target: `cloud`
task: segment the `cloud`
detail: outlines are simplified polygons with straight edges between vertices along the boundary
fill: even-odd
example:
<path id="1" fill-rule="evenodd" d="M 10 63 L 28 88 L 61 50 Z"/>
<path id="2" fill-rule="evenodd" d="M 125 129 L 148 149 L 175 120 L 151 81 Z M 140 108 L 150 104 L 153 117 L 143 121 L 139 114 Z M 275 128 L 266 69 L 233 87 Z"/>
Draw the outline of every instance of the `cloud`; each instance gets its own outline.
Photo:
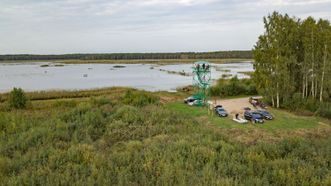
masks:
<path id="1" fill-rule="evenodd" d="M 237 49 L 251 49 L 258 36 L 263 30 L 262 17 L 275 10 L 299 17 L 306 17 L 310 15 L 319 18 L 331 19 L 331 0 L 274 0 L 182 0 L 51 0 L 0 0 L 0 53 L 64 53 L 87 52 L 150 52 L 228 50 Z"/>
<path id="2" fill-rule="evenodd" d="M 263 0 L 261 4 L 266 4 L 278 6 L 282 6 L 303 5 L 310 5 L 319 4 L 330 3 L 331 1 L 331 0 Z"/>

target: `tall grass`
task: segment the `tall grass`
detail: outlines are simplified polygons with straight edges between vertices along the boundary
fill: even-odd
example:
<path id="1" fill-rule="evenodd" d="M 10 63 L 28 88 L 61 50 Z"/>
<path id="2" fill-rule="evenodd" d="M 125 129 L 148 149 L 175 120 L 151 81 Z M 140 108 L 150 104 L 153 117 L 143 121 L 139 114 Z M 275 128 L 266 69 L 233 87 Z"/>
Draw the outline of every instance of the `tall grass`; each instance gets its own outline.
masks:
<path id="1" fill-rule="evenodd" d="M 0 112 L 0 170 L 1 184 L 6 185 L 326 185 L 330 184 L 331 169 L 330 158 L 331 138 L 325 139 L 313 138 L 313 140 L 293 137 L 284 140 L 279 143 L 260 143 L 249 146 L 236 142 L 189 116 L 172 111 L 158 102 L 158 98 L 154 94 L 137 91 L 129 91 L 122 95 L 118 95 L 115 91 L 113 99 L 106 97 L 84 99 L 79 102 L 69 100 L 67 105 L 65 100 L 53 103 L 58 105 L 43 111 L 40 107 L 37 113 L 32 110 L 21 110 Z"/>

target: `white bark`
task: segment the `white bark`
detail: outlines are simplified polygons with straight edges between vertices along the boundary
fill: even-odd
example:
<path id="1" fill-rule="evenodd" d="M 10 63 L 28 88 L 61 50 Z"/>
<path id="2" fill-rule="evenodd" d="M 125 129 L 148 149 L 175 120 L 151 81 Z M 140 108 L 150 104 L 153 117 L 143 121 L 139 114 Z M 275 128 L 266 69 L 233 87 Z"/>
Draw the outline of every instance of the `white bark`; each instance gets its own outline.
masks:
<path id="1" fill-rule="evenodd" d="M 302 99 L 306 98 L 305 97 L 305 75 L 303 75 L 302 89 Z"/>
<path id="2" fill-rule="evenodd" d="M 322 72 L 321 83 L 320 88 L 321 86 L 320 91 L 320 102 L 324 101 L 323 100 L 323 93 L 324 89 L 323 91 L 324 86 L 324 82 L 325 70 L 326 65 L 327 53 L 327 46 L 325 43 L 324 50 L 324 54 L 323 65 Z"/>
<path id="3" fill-rule="evenodd" d="M 280 106 L 280 102 L 279 93 L 279 84 L 277 81 L 277 85 L 276 96 L 277 108 L 281 107 Z"/>
<path id="4" fill-rule="evenodd" d="M 312 71 L 311 76 L 311 94 L 314 99 L 315 91 L 314 93 L 315 87 L 314 80 L 315 76 L 314 71 L 314 46 L 313 41 L 314 43 L 313 34 L 314 34 L 312 30 L 311 37 L 311 52 L 312 50 L 311 55 L 312 60 L 311 63 L 311 73 Z"/>

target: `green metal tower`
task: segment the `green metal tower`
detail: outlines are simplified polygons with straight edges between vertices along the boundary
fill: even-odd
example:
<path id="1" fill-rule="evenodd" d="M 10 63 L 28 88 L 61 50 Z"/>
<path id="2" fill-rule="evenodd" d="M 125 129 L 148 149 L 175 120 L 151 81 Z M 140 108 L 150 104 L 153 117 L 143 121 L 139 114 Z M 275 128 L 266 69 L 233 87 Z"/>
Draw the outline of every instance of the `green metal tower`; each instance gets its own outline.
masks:
<path id="1" fill-rule="evenodd" d="M 192 96 L 198 100 L 197 106 L 204 106 L 206 103 L 208 98 L 207 97 L 207 88 L 210 86 L 211 82 L 211 67 L 209 63 L 205 61 L 197 61 L 199 62 L 195 62 L 192 68 L 193 70 L 193 85 L 195 88 L 196 93 Z"/>

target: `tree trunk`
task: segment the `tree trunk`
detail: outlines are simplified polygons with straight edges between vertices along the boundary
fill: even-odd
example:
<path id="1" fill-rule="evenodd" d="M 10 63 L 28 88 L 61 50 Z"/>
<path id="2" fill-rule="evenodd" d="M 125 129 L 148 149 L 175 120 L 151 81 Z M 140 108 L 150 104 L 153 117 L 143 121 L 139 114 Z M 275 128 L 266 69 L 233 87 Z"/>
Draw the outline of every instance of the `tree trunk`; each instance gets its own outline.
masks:
<path id="1" fill-rule="evenodd" d="M 314 81 L 315 77 L 314 70 L 314 65 L 315 67 L 314 62 L 314 46 L 313 41 L 314 43 L 313 34 L 314 34 L 312 30 L 311 37 L 311 44 L 312 54 L 311 52 L 312 62 L 311 60 L 312 65 L 311 70 L 312 70 L 311 77 L 312 77 L 311 82 L 312 80 L 311 85 L 312 83 L 311 88 L 311 94 L 314 99 L 315 91 L 314 93 L 315 88 Z"/>
<path id="2" fill-rule="evenodd" d="M 279 67 L 278 69 L 279 61 L 279 55 L 277 50 L 277 54 L 276 69 L 276 79 L 277 83 L 276 84 L 276 107 L 279 108 L 279 101 L 280 103 L 279 98 L 279 78 L 280 80 L 279 75 Z"/>
<path id="3" fill-rule="evenodd" d="M 318 90 L 318 79 L 316 76 L 315 81 L 315 88 L 314 92 L 315 92 L 314 98 L 316 99 L 317 98 Z"/>
<path id="4" fill-rule="evenodd" d="M 309 86 L 308 83 L 308 74 L 307 72 L 305 80 L 306 81 L 306 85 L 305 88 L 306 86 L 305 94 L 307 98 L 308 96 L 308 90 Z"/>
<path id="5" fill-rule="evenodd" d="M 281 107 L 280 106 L 280 102 L 279 93 L 279 84 L 277 81 L 277 85 L 276 96 L 277 108 Z"/>
<path id="6" fill-rule="evenodd" d="M 302 72 L 303 70 L 302 79 L 302 99 L 306 98 L 305 97 L 306 85 L 305 83 L 306 79 L 305 81 L 306 77 L 306 69 L 305 60 L 307 59 L 304 59 L 303 63 L 303 67 Z"/>
<path id="7" fill-rule="evenodd" d="M 324 86 L 324 82 L 325 70 L 327 55 L 327 46 L 325 43 L 324 48 L 324 54 L 323 65 L 322 72 L 321 83 L 320 88 L 321 86 L 320 91 L 320 102 L 324 101 L 323 100 L 323 93 L 324 89 L 323 91 Z"/>
<path id="8" fill-rule="evenodd" d="M 305 73 L 303 76 L 303 91 L 302 89 L 303 93 L 301 94 L 303 94 L 302 98 L 305 99 L 307 96 L 308 98 L 308 91 L 309 87 L 308 82 L 308 73 L 306 70 Z"/>
<path id="9" fill-rule="evenodd" d="M 314 81 L 314 77 L 312 74 L 311 87 L 311 96 L 314 97 L 314 86 L 315 88 Z"/>
<path id="10" fill-rule="evenodd" d="M 305 75 L 303 75 L 302 89 L 302 99 L 306 98 L 305 97 L 305 87 L 306 89 L 305 84 Z"/>

